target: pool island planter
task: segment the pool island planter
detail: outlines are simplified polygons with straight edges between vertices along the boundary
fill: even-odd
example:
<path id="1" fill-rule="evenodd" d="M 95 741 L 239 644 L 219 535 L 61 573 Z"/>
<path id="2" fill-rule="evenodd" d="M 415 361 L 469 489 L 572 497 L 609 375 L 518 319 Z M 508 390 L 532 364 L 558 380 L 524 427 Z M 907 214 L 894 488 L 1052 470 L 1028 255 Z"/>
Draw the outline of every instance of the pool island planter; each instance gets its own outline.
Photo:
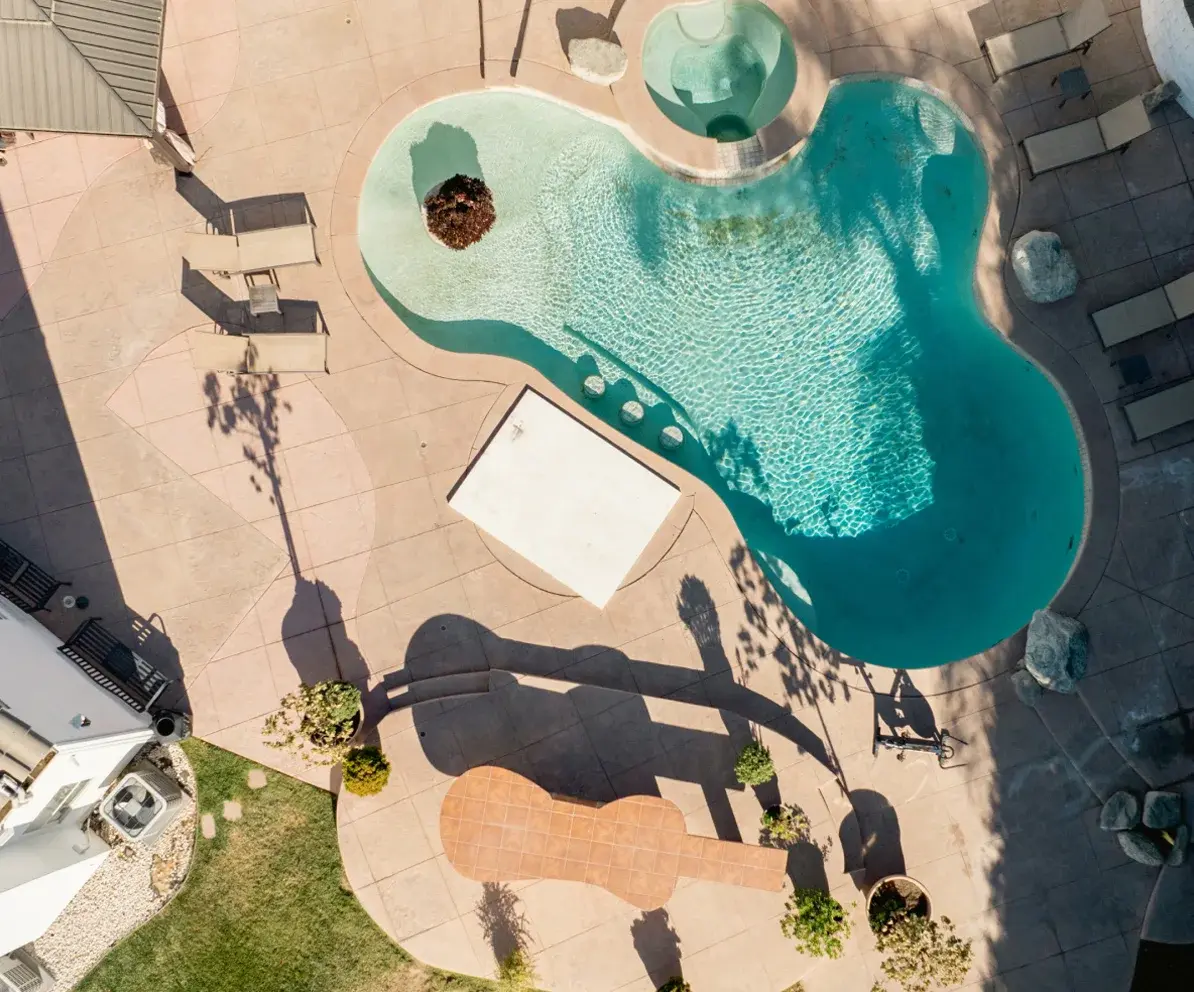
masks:
<path id="1" fill-rule="evenodd" d="M 615 125 L 656 162 L 677 161 L 671 141 L 699 143 L 711 150 L 717 142 L 691 135 L 666 121 L 644 90 L 641 95 L 659 127 L 640 134 L 615 92 L 581 82 L 566 72 L 536 63 L 523 63 L 516 80 L 505 63 L 491 59 L 482 78 L 474 67 L 451 68 L 431 73 L 397 91 L 364 123 L 348 153 L 334 192 L 330 230 L 333 258 L 344 288 L 364 319 L 403 359 L 425 372 L 453 379 L 497 381 L 512 387 L 526 382 L 565 405 L 590 426 L 676 482 L 688 493 L 728 562 L 743 542 L 729 510 L 707 485 L 648 447 L 628 446 L 626 436 L 585 411 L 579 398 L 559 389 L 542 374 L 511 358 L 445 352 L 417 336 L 384 301 L 365 265 L 357 241 L 359 196 L 372 157 L 394 127 L 419 108 L 452 95 L 489 90 L 528 90 Z M 987 322 L 1025 357 L 1030 358 L 1058 387 L 1076 425 L 1086 471 L 1087 509 L 1084 534 L 1068 578 L 1052 600 L 1053 609 L 1080 611 L 1102 575 L 1113 543 L 1119 508 L 1118 469 L 1109 426 L 1091 382 L 1072 357 L 1014 306 L 1003 281 L 1006 247 L 1018 203 L 1019 180 L 1010 139 L 995 106 L 963 72 L 935 58 L 912 50 L 863 45 L 818 56 L 827 79 L 879 73 L 921 82 L 955 106 L 969 122 L 987 160 L 990 189 L 974 273 L 976 303 Z M 936 670 L 920 670 L 919 687 L 928 695 L 981 683 L 1012 669 L 1022 653 L 1023 628 L 988 649 Z M 810 636 L 805 650 L 810 664 L 862 689 L 829 646 Z M 664 3 L 630 1 L 620 16 L 618 28 L 624 39 L 631 16 L 641 18 L 642 30 Z M 785 616 L 770 607 L 761 619 L 782 640 L 789 641 Z"/>

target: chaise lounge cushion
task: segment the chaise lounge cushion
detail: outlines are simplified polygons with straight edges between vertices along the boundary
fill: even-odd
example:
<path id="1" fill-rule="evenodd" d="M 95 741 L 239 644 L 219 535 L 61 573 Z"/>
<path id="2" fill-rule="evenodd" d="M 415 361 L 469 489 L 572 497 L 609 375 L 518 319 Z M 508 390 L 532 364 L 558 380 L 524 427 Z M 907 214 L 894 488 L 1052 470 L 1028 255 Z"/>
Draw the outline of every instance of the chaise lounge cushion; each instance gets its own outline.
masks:
<path id="1" fill-rule="evenodd" d="M 1111 21 L 1101 0 L 1087 0 L 1076 9 L 1063 13 L 1060 17 L 1061 27 L 1070 50 L 1076 49 L 1090 41 L 1100 33 L 1110 27 Z"/>
<path id="2" fill-rule="evenodd" d="M 1181 319 L 1194 315 L 1194 271 L 1168 284 L 1164 288 L 1166 296 L 1173 309 L 1176 319 Z"/>
<path id="3" fill-rule="evenodd" d="M 987 53 L 993 68 L 998 75 L 1003 75 L 1016 69 L 1043 61 L 1065 53 L 1070 49 L 1059 18 L 1051 17 L 1045 20 L 988 39 L 986 43 Z"/>
<path id="4" fill-rule="evenodd" d="M 1190 379 L 1139 400 L 1127 404 L 1124 409 L 1134 437 L 1137 441 L 1145 439 L 1194 419 L 1194 379 Z"/>
<path id="5" fill-rule="evenodd" d="M 1039 174 L 1075 162 L 1099 155 L 1107 151 L 1097 118 L 1091 118 L 1030 136 L 1023 140 L 1023 148 L 1033 174 Z"/>
<path id="6" fill-rule="evenodd" d="M 1175 315 L 1163 289 L 1158 288 L 1146 293 L 1133 297 L 1094 313 L 1092 317 L 1104 347 L 1112 347 L 1174 322 Z"/>

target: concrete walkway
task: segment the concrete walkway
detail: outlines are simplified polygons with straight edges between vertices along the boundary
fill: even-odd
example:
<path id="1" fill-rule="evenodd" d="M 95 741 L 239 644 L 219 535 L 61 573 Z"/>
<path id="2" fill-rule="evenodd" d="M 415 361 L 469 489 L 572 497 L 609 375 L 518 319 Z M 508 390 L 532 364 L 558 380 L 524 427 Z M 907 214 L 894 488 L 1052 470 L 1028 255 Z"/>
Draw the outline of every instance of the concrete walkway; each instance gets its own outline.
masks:
<path id="1" fill-rule="evenodd" d="M 229 208 L 259 227 L 287 220 L 298 203 L 315 217 L 320 255 L 331 260 L 332 198 L 350 146 L 382 102 L 437 71 L 477 72 L 477 6 L 470 2 L 242 0 L 217 4 L 172 3 L 165 71 L 176 110 L 201 157 L 194 177 L 176 181 L 134 143 L 24 135 L 0 175 L 5 236 L 0 247 L 0 536 L 89 595 L 91 611 L 179 681 L 203 737 L 330 788 L 328 772 L 297 767 L 261 744 L 260 720 L 296 682 L 338 675 L 360 681 L 398 774 L 375 808 L 339 807 L 363 847 L 343 846 L 347 870 L 368 908 L 416 953 L 459 970 L 491 971 L 494 944 L 464 924 L 478 903 L 438 861 L 428 817 L 448 776 L 470 765 L 526 753 L 535 772 L 611 796 L 656 790 L 681 804 L 692 832 L 752 836 L 762 803 L 716 774 L 750 722 L 773 739 L 783 800 L 802 805 L 831 849 L 823 870 L 836 892 L 857 891 L 857 874 L 902 862 L 975 940 L 974 987 L 1122 990 L 1154 873 L 1128 863 L 1093 823 L 1100 790 L 1126 769 L 1157 785 L 1194 772 L 1182 722 L 1193 703 L 1189 598 L 1193 444 L 1184 429 L 1136 447 L 1117 428 L 1119 398 L 1086 335 L 1085 302 L 1045 312 L 1011 301 L 1085 368 L 1116 437 L 1123 522 L 1101 581 L 1082 614 L 1092 631 L 1095 659 L 1082 696 L 1038 715 L 1010 699 L 998 672 L 954 667 L 908 676 L 857 666 L 795 636 L 715 510 L 697 509 L 664 560 L 601 611 L 520 578 L 444 501 L 509 383 L 431 375 L 395 353 L 357 312 L 333 263 L 283 272 L 282 296 L 317 301 L 331 331 L 328 375 L 241 383 L 195 373 L 187 333 L 225 318 L 231 286 L 184 268 L 179 239 Z M 1015 228 L 1053 223 L 1079 250 L 1088 292 L 1109 303 L 1191 261 L 1174 218 L 1190 196 L 1192 123 L 1170 110 L 1158 117 L 1147 157 L 1098 160 L 1026 188 Z M 1053 63 L 990 83 L 978 39 L 1059 10 L 1054 0 L 930 3 L 920 0 L 815 0 L 816 16 L 835 58 L 847 65 L 852 46 L 911 48 L 955 66 L 992 100 L 1012 138 L 1061 122 L 1049 84 Z M 806 988 L 868 989 L 877 961 L 862 929 L 842 962 L 812 970 L 777 938 L 782 901 L 740 906 L 733 890 L 684 889 L 669 908 L 685 973 L 715 988 L 781 989 L 805 974 Z M 667 921 L 640 924 L 590 890 L 520 889 L 532 940 L 551 988 L 645 988 L 658 977 Z M 496 63 L 565 70 L 559 23 L 571 3 L 484 3 L 485 53 Z M 1154 82 L 1137 10 L 1111 4 L 1113 26 L 1084 59 L 1095 95 L 1064 110 L 1084 117 Z M 520 686 L 485 695 L 467 720 L 435 701 L 389 715 L 386 688 L 460 664 L 551 677 L 582 689 Z M 869 751 L 876 712 L 884 729 L 946 729 L 969 742 L 956 769 Z M 1153 367 L 1175 377 L 1187 362 L 1184 327 L 1146 342 Z M 393 881 L 409 870 L 450 890 L 434 921 Z M 857 862 L 838 831 L 851 819 L 874 844 Z M 505 707 L 552 696 L 548 711 L 513 720 Z M 83 617 L 54 610 L 45 622 L 65 634 Z M 1096 234 L 1139 229 L 1126 249 Z M 708 751 L 677 745 L 693 723 Z M 438 938 L 441 926 L 465 928 L 467 940 Z"/>

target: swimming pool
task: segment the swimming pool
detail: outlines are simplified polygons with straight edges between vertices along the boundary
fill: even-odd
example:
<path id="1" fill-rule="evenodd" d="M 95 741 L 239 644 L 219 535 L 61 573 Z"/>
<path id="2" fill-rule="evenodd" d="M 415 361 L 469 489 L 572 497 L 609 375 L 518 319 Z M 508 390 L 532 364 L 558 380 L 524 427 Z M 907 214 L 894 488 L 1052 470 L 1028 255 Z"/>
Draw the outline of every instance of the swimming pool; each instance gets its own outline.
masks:
<path id="1" fill-rule="evenodd" d="M 987 197 L 985 166 L 974 138 L 948 106 L 921 89 L 881 78 L 834 85 L 818 126 L 797 158 L 769 178 L 740 187 L 700 186 L 669 177 L 640 155 L 616 129 L 561 106 L 527 95 L 497 92 L 459 96 L 426 106 L 400 124 L 377 152 L 362 189 L 359 228 L 361 254 L 380 292 L 417 335 L 446 350 L 506 355 L 527 362 L 577 398 L 583 377 L 598 371 L 612 385 L 590 408 L 615 425 L 619 406 L 633 395 L 649 408 L 645 422 L 624 432 L 650 446 L 663 423 L 680 423 L 690 438 L 673 459 L 711 485 L 729 507 L 750 548 L 790 607 L 817 635 L 850 656 L 890 667 L 924 667 L 971 655 L 1012 634 L 1060 588 L 1081 542 L 1085 486 L 1079 446 L 1068 410 L 1049 379 L 984 323 L 972 294 L 972 273 Z M 455 253 L 426 236 L 419 207 L 425 191 L 457 171 L 483 177 L 494 192 L 498 223 L 480 243 Z"/>

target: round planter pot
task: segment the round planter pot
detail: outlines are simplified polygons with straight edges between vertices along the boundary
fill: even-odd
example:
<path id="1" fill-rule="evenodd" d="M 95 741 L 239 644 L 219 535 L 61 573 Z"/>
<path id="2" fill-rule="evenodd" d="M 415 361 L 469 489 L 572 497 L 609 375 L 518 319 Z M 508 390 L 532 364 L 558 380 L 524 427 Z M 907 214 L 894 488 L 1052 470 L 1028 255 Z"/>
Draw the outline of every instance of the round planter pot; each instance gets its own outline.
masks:
<path id="1" fill-rule="evenodd" d="M 885 885 L 894 885 L 904 895 L 906 900 L 917 891 L 923 898 L 924 906 L 923 917 L 932 918 L 932 904 L 930 894 L 926 886 L 910 876 L 902 874 L 892 874 L 879 879 L 869 889 L 866 900 L 866 912 L 868 924 L 870 924 L 872 904 L 876 896 Z"/>

